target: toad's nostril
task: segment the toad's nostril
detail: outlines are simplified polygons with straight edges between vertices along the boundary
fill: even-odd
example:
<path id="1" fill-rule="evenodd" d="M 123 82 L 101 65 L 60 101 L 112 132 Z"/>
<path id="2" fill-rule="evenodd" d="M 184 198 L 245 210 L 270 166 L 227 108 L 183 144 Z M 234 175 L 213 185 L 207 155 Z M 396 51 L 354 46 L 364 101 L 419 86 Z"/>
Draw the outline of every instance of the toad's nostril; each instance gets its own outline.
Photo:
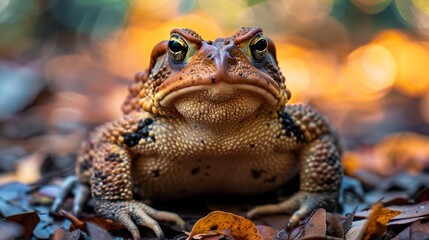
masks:
<path id="1" fill-rule="evenodd" d="M 238 63 L 236 58 L 232 53 L 228 51 L 226 54 L 226 61 L 229 63 L 227 64 L 236 65 Z"/>
<path id="2" fill-rule="evenodd" d="M 213 57 L 213 55 L 211 54 L 209 54 L 205 57 L 208 59 L 214 58 Z"/>

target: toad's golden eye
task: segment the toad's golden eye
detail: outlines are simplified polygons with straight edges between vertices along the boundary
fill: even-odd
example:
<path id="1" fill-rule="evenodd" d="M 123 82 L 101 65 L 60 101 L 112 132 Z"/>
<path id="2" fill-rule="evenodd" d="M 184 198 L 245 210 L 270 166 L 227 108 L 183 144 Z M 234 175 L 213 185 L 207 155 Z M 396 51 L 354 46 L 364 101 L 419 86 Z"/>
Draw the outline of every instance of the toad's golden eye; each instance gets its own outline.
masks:
<path id="1" fill-rule="evenodd" d="M 252 40 L 249 46 L 250 51 L 253 58 L 254 59 L 258 61 L 263 60 L 267 52 L 268 44 L 267 40 L 265 38 L 262 34 L 259 34 Z"/>
<path id="2" fill-rule="evenodd" d="M 169 55 L 172 61 L 173 60 L 175 62 L 180 62 L 184 60 L 186 56 L 186 54 L 188 50 L 188 46 L 186 42 L 179 36 L 175 35 L 173 35 L 170 40 L 168 44 L 169 51 Z"/>

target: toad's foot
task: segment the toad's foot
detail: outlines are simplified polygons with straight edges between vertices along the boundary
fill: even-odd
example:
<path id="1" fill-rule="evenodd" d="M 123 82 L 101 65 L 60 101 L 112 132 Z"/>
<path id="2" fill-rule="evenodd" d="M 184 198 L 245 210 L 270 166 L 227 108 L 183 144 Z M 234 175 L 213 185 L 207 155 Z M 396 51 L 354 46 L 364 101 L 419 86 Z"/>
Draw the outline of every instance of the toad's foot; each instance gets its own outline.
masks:
<path id="1" fill-rule="evenodd" d="M 73 212 L 75 215 L 79 215 L 84 204 L 89 197 L 90 193 L 89 186 L 80 183 L 78 179 L 75 175 L 73 175 L 66 178 L 63 182 L 62 186 L 60 187 L 60 191 L 53 204 L 50 211 L 56 212 L 60 209 L 66 198 L 72 192 L 74 196 L 73 207 Z"/>
<path id="2" fill-rule="evenodd" d="M 335 208 L 338 196 L 338 194 L 334 192 L 306 192 L 302 191 L 297 193 L 287 200 L 278 204 L 274 204 L 259 206 L 254 208 L 247 213 L 247 217 L 254 218 L 264 215 L 283 214 L 283 213 L 292 214 L 286 227 L 290 228 L 296 226 L 299 222 L 301 220 L 310 215 L 311 212 L 318 208 L 323 208 L 329 211 L 333 210 Z"/>
<path id="3" fill-rule="evenodd" d="M 140 202 L 132 200 L 126 201 L 113 201 L 97 200 L 95 204 L 95 211 L 101 216 L 122 223 L 131 233 L 134 239 L 140 239 L 140 234 L 137 225 L 146 226 L 154 231 L 158 239 L 164 239 L 164 235 L 157 221 L 158 220 L 162 220 L 174 222 L 183 230 L 185 226 L 185 223 L 178 215 L 174 213 L 156 210 Z"/>

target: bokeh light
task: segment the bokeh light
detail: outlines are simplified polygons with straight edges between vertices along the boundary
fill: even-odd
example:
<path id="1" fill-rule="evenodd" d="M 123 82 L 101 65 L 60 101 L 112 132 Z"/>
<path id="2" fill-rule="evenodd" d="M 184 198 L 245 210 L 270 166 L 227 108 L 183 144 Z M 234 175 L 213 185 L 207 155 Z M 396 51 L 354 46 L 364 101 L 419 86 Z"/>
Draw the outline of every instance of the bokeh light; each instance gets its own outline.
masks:
<path id="1" fill-rule="evenodd" d="M 391 0 L 352 0 L 353 4 L 361 10 L 365 12 L 366 13 L 373 14 L 378 13 L 384 10 L 388 7 L 391 2 Z"/>
<path id="2" fill-rule="evenodd" d="M 392 54 L 387 49 L 380 45 L 374 44 L 369 44 L 357 49 L 350 54 L 348 58 L 347 67 L 349 79 L 354 88 L 353 94 L 362 95 L 372 95 L 380 93 L 386 93 L 393 84 L 397 73 L 397 67 Z M 377 96 L 380 97 L 384 95 L 380 94 Z"/>

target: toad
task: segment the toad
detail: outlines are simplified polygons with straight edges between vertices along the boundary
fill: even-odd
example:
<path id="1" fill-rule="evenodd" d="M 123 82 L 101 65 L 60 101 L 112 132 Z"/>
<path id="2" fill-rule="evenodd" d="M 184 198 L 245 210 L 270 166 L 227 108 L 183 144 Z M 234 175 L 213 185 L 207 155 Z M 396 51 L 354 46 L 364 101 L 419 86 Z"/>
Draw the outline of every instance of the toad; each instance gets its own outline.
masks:
<path id="1" fill-rule="evenodd" d="M 337 202 L 339 187 L 343 173 L 341 165 L 341 152 L 336 135 L 322 116 L 310 106 L 286 104 L 291 96 L 277 62 L 275 45 L 271 39 L 264 36 L 261 28 L 245 28 L 241 29 L 231 37 L 207 41 L 191 29 L 175 29 L 171 31 L 170 39 L 157 44 L 152 51 L 149 68 L 145 71 L 137 74 L 122 108 L 124 114 L 121 119 L 105 124 L 94 130 L 83 144 L 76 165 L 76 176 L 65 180 L 61 193 L 52 207 L 56 211 L 72 188 L 76 194 L 74 201 L 74 212 L 79 212 L 89 192 L 95 200 L 94 207 L 97 215 L 122 223 L 132 234 L 134 239 L 140 239 L 138 225 L 148 226 L 161 239 L 163 235 L 157 220 L 173 221 L 183 228 L 185 222 L 175 213 L 157 210 L 135 199 L 134 193 L 149 199 L 174 201 L 180 199 L 209 194 L 241 195 L 260 194 L 282 188 L 288 188 L 288 183 L 295 175 L 299 175 L 299 191 L 283 202 L 256 207 L 248 212 L 248 218 L 266 214 L 291 213 L 290 223 L 294 225 L 317 208 L 333 209 Z"/>

